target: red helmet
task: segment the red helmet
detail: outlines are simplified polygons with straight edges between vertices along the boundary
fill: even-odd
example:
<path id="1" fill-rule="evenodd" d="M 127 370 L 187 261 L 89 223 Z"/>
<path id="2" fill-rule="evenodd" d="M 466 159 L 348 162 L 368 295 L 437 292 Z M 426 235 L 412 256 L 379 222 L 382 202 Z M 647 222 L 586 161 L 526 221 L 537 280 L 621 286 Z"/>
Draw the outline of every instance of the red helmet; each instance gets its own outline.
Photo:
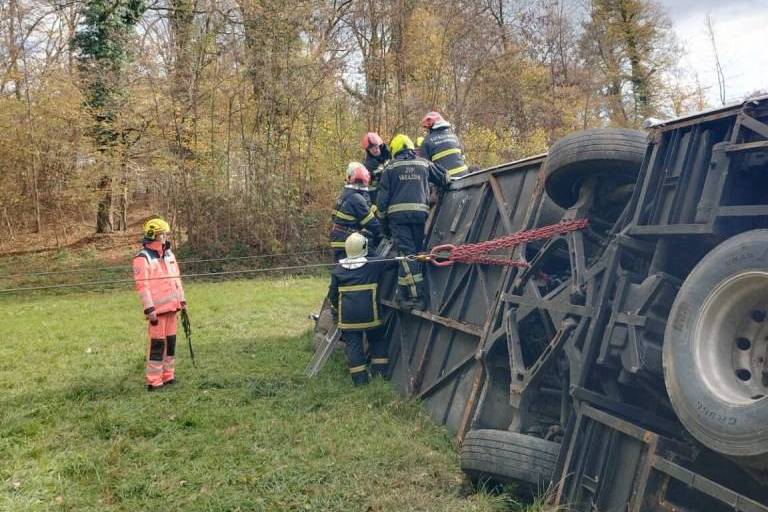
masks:
<path id="1" fill-rule="evenodd" d="M 346 176 L 347 174 L 347 182 L 351 184 L 359 183 L 365 186 L 368 186 L 370 182 L 370 173 L 364 165 L 358 162 L 350 162 L 347 167 Z"/>
<path id="2" fill-rule="evenodd" d="M 364 135 L 362 142 L 362 146 L 364 150 L 366 150 L 373 146 L 379 146 L 384 143 L 381 137 L 377 133 L 373 132 L 369 132 Z"/>
<path id="3" fill-rule="evenodd" d="M 422 121 L 422 126 L 427 129 L 431 129 L 435 124 L 441 123 L 445 123 L 445 121 L 441 114 L 433 111 L 426 114 Z"/>

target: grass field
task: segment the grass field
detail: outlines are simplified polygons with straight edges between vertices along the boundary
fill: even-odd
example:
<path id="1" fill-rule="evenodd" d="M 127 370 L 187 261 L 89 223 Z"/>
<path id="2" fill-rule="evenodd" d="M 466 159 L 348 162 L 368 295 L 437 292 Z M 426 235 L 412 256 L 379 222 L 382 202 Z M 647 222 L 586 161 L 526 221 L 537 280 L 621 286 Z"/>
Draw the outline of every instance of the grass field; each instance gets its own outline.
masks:
<path id="1" fill-rule="evenodd" d="M 179 341 L 177 369 L 178 387 L 147 394 L 143 378 L 145 326 L 137 295 L 129 288 L 108 292 L 76 292 L 68 294 L 0 297 L 2 328 L 0 348 L 0 510 L 144 510 L 225 511 L 248 510 L 516 510 L 509 497 L 476 493 L 464 479 L 449 432 L 434 425 L 419 404 L 399 396 L 387 382 L 375 381 L 365 389 L 352 388 L 340 353 L 317 379 L 307 380 L 301 372 L 311 355 L 309 313 L 315 310 L 326 290 L 326 280 L 319 277 L 214 283 L 186 283 L 199 368 L 193 370 L 183 338 Z"/>

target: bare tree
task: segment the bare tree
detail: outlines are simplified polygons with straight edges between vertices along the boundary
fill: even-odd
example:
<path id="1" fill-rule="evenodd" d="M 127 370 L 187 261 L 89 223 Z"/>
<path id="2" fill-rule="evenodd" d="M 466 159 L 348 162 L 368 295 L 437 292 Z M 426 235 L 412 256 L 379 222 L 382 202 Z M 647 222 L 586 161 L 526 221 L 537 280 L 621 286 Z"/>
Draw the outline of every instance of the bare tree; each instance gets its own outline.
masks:
<path id="1" fill-rule="evenodd" d="M 706 16 L 706 32 L 712 48 L 718 85 L 718 92 L 720 101 L 722 105 L 726 105 L 726 89 L 725 78 L 719 57 L 714 26 L 714 23 L 709 13 Z"/>

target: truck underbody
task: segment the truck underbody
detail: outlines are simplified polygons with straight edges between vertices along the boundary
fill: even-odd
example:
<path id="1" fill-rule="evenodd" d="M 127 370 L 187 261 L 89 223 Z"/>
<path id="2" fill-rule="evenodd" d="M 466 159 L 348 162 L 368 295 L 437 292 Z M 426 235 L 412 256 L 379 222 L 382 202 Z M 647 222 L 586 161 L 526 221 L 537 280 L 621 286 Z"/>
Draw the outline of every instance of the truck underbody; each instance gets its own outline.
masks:
<path id="1" fill-rule="evenodd" d="M 473 477 L 513 480 L 534 487 L 553 485 L 554 504 L 567 504 L 575 510 L 615 510 L 768 511 L 768 230 L 768 98 L 757 98 L 747 103 L 656 125 L 646 134 L 624 130 L 596 130 L 577 133 L 557 142 L 547 154 L 487 169 L 454 181 L 437 203 L 427 226 L 427 247 L 481 242 L 565 220 L 589 218 L 589 228 L 512 248 L 503 255 L 528 262 L 526 268 L 456 263 L 449 267 L 427 266 L 428 306 L 422 311 L 400 309 L 393 286 L 384 290 L 393 381 L 403 393 L 421 399 L 436 421 L 447 426 L 462 443 L 462 466 Z"/>

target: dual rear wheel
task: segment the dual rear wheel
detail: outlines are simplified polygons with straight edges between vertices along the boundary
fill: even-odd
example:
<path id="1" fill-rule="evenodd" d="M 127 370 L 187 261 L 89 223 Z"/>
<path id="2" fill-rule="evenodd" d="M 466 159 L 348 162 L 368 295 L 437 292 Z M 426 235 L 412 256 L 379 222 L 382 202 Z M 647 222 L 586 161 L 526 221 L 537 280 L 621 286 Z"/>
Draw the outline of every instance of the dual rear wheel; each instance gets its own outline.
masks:
<path id="1" fill-rule="evenodd" d="M 706 446 L 718 452 L 739 459 L 747 466 L 768 471 L 768 230 L 752 230 L 733 236 L 709 252 L 686 278 L 673 304 L 665 332 L 663 356 L 666 386 L 673 406 L 679 418 L 691 434 Z"/>

